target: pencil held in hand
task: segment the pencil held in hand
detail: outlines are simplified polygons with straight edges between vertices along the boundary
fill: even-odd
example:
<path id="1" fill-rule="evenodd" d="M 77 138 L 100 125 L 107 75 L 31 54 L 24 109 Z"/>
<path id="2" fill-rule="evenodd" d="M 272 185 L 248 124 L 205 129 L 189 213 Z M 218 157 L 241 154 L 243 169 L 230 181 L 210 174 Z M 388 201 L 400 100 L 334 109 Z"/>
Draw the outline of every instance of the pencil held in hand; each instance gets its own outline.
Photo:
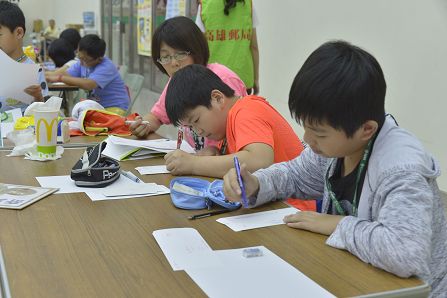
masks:
<path id="1" fill-rule="evenodd" d="M 137 121 L 127 120 L 125 122 L 126 125 L 131 125 L 135 123 Z M 140 124 L 148 125 L 150 124 L 149 121 L 144 120 L 140 122 L 142 123 Z"/>
<path id="2" fill-rule="evenodd" d="M 241 175 L 240 164 L 238 159 L 237 156 L 234 156 L 234 166 L 236 171 L 239 187 L 240 185 L 241 192 L 241 196 L 242 204 L 246 209 L 248 206 L 248 201 L 246 196 L 245 189 L 242 179 Z"/>
<path id="3" fill-rule="evenodd" d="M 180 149 L 183 138 L 183 131 L 180 127 L 178 130 L 177 146 L 177 149 Z"/>

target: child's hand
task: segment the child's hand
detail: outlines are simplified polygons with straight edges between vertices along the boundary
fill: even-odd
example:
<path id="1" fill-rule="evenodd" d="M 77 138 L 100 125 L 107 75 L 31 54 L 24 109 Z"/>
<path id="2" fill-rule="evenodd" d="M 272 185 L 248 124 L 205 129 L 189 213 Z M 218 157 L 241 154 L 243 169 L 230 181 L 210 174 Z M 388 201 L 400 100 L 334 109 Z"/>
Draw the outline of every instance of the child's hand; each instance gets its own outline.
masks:
<path id="1" fill-rule="evenodd" d="M 46 75 L 45 77 L 47 82 L 52 82 L 50 83 L 58 82 L 59 78 L 59 75 L 55 75 L 47 74 Z"/>
<path id="2" fill-rule="evenodd" d="M 175 175 L 179 175 L 192 174 L 194 159 L 197 158 L 195 155 L 187 153 L 181 150 L 176 150 L 165 155 L 164 159 L 166 160 L 166 166 L 167 170 L 171 172 L 171 174 Z"/>
<path id="3" fill-rule="evenodd" d="M 140 115 L 135 118 L 135 122 L 130 125 L 129 128 L 132 134 L 137 137 L 140 138 L 145 138 L 153 131 L 150 124 L 146 124 L 142 123 L 143 119 Z"/>
<path id="4" fill-rule="evenodd" d="M 32 85 L 23 90 L 25 91 L 24 92 L 31 96 L 36 100 L 34 101 L 43 101 L 42 90 L 40 86 L 38 85 Z"/>
<path id="5" fill-rule="evenodd" d="M 235 168 L 231 168 L 223 177 L 224 181 L 224 193 L 226 197 L 233 201 L 241 201 L 241 191 L 238 180 Z M 240 168 L 241 175 L 245 190 L 246 196 L 248 198 L 254 196 L 258 193 L 259 189 L 259 182 L 256 176 L 252 175 L 246 168 L 246 165 L 243 163 Z"/>
<path id="6" fill-rule="evenodd" d="M 208 146 L 196 152 L 196 155 L 201 156 L 216 156 L 220 155 L 219 149 L 217 147 L 213 146 Z"/>
<path id="7" fill-rule="evenodd" d="M 284 217 L 284 221 L 289 227 L 306 230 L 313 232 L 322 234 L 327 235 L 331 235 L 334 231 L 340 221 L 344 216 L 324 214 L 319 213 L 310 211 L 303 211 L 292 214 Z"/>

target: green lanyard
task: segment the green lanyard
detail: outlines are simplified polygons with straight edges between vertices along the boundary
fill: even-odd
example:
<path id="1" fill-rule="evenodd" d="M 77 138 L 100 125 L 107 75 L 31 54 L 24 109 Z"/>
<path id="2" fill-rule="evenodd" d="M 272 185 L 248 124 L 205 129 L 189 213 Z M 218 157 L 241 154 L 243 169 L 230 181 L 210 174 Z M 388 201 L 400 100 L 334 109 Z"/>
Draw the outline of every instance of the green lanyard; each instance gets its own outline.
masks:
<path id="1" fill-rule="evenodd" d="M 357 195 L 359 183 L 363 172 L 368 162 L 369 157 L 371 153 L 371 149 L 375 138 L 375 136 L 372 137 L 368 143 L 358 167 L 357 172 L 355 184 L 355 188 L 353 200 L 352 205 L 352 215 L 357 217 L 357 206 L 356 208 L 357 200 Z M 334 205 L 336 210 L 339 215 L 346 215 L 345 211 L 344 211 L 334 193 L 332 190 L 331 184 L 329 180 L 329 173 L 331 166 L 329 166 L 326 175 L 325 179 L 329 197 Z"/>
<path id="2" fill-rule="evenodd" d="M 26 58 L 28 57 L 24 54 L 22 56 L 17 59 L 16 58 L 16 62 L 20 62 Z"/>

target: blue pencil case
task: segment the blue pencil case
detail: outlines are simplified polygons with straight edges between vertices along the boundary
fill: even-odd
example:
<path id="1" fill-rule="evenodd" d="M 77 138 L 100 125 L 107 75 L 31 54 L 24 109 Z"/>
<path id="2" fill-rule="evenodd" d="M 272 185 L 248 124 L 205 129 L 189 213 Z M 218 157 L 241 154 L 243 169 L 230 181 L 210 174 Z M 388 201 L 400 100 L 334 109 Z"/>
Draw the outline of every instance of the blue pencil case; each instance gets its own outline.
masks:
<path id="1" fill-rule="evenodd" d="M 203 209 L 211 209 L 214 204 L 230 210 L 235 210 L 241 207 L 241 202 L 231 202 L 226 199 L 223 190 L 223 180 L 215 180 L 212 182 L 199 178 L 185 177 L 179 177 L 171 180 L 170 185 L 170 193 L 172 202 L 177 208 L 194 210 Z"/>

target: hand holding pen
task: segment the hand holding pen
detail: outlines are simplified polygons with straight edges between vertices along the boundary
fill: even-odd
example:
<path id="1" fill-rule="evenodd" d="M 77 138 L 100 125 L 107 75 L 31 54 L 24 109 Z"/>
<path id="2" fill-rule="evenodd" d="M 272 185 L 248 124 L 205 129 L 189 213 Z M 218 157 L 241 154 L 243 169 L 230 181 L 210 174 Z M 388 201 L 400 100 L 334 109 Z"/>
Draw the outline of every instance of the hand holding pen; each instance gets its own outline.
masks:
<path id="1" fill-rule="evenodd" d="M 224 181 L 224 191 L 225 197 L 232 201 L 241 201 L 243 205 L 246 209 L 249 205 L 248 197 L 256 196 L 259 190 L 259 182 L 256 176 L 252 175 L 246 168 L 245 164 L 240 165 L 238 160 L 236 156 L 234 158 L 234 163 L 235 167 L 229 170 L 225 175 L 223 179 Z"/>
<path id="2" fill-rule="evenodd" d="M 129 125 L 129 128 L 132 134 L 139 138 L 144 138 L 148 135 L 153 131 L 149 122 L 150 121 L 143 120 L 142 116 L 137 116 L 134 121 L 128 121 L 130 120 L 125 121 L 125 125 Z"/>
<path id="3" fill-rule="evenodd" d="M 183 139 L 183 130 L 182 128 L 178 128 L 177 143 L 177 149 L 180 149 L 181 147 L 181 146 Z"/>

